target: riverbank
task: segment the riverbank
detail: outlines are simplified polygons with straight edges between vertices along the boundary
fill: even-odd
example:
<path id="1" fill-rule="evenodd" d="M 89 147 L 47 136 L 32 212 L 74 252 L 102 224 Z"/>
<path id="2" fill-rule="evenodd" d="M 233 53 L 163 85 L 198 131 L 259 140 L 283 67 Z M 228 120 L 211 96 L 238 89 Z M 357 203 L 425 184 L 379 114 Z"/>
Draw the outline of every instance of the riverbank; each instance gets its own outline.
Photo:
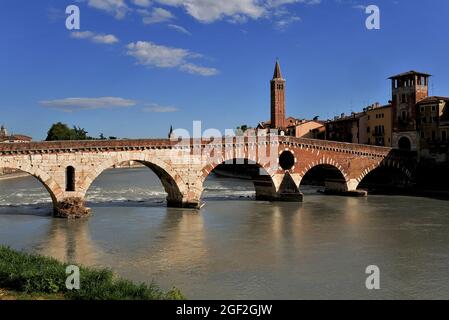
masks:
<path id="1" fill-rule="evenodd" d="M 0 300 L 15 300 L 19 299 L 32 300 L 54 300 L 58 299 L 79 300 L 180 300 L 184 298 L 178 289 L 174 288 L 168 292 L 164 292 L 155 285 L 135 284 L 131 282 L 117 277 L 109 269 L 97 269 L 80 266 L 80 290 L 67 290 L 66 285 L 67 276 L 66 271 L 67 264 L 58 261 L 52 258 L 15 251 L 7 247 L 0 246 Z"/>

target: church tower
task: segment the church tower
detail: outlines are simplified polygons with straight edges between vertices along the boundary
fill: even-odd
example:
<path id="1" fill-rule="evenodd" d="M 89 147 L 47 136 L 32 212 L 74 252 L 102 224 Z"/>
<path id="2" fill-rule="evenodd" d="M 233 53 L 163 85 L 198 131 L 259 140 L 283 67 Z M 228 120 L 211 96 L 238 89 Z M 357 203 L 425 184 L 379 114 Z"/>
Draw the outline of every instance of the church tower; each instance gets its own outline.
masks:
<path id="1" fill-rule="evenodd" d="M 276 61 L 276 63 L 273 78 L 271 81 L 271 127 L 276 129 L 285 128 L 286 123 L 285 106 L 285 87 L 286 81 L 282 77 L 279 61 Z"/>

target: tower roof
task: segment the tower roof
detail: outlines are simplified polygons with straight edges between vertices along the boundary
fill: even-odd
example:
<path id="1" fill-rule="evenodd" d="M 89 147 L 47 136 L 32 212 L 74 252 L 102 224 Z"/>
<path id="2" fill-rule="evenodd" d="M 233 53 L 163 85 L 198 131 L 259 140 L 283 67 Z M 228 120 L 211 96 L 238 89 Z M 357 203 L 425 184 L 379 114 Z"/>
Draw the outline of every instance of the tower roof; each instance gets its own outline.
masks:
<path id="1" fill-rule="evenodd" d="M 410 71 L 396 75 L 390 77 L 389 79 L 395 79 L 407 76 L 415 75 L 428 77 L 432 76 L 430 74 L 419 72 L 412 70 Z"/>
<path id="2" fill-rule="evenodd" d="M 282 77 L 279 61 L 278 59 L 276 62 L 273 78 L 274 79 L 282 79 Z"/>

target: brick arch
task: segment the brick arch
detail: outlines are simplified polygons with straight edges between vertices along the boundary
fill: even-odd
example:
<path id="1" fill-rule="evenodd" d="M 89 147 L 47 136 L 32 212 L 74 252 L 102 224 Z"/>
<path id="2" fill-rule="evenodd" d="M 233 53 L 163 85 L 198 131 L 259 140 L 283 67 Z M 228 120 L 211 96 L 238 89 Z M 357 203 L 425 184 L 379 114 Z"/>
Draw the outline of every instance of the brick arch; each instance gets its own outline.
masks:
<path id="1" fill-rule="evenodd" d="M 413 176 L 412 172 L 404 165 L 400 162 L 393 160 L 385 159 L 377 163 L 371 165 L 363 170 L 360 175 L 356 178 L 357 184 L 360 184 L 363 179 L 369 174 L 373 171 L 377 169 L 382 167 L 389 168 L 397 169 L 403 173 L 411 180 Z"/>
<path id="2" fill-rule="evenodd" d="M 201 183 L 205 183 L 204 182 L 212 171 L 218 166 L 223 164 L 228 161 L 235 160 L 245 160 L 253 162 L 253 163 L 266 171 L 271 178 L 273 177 L 276 172 L 273 172 L 273 170 L 269 165 L 268 163 L 260 164 L 255 157 L 247 156 L 238 157 L 229 155 L 224 155 L 218 159 L 221 159 L 219 160 L 215 159 L 214 161 L 204 166 L 201 171 Z"/>
<path id="3" fill-rule="evenodd" d="M 52 200 L 53 205 L 56 205 L 59 199 L 63 198 L 63 191 L 61 187 L 56 183 L 52 177 L 38 167 L 29 164 L 25 165 L 14 165 L 10 164 L 4 165 L 0 163 L 0 168 L 19 170 L 28 174 L 32 176 L 38 180 L 45 188 L 48 192 Z"/>
<path id="4" fill-rule="evenodd" d="M 201 176 L 198 184 L 201 186 L 201 194 L 203 193 L 204 187 L 204 183 L 210 174 L 215 168 L 224 163 L 228 161 L 235 160 L 245 160 L 253 162 L 253 164 L 265 170 L 269 174 L 265 176 L 260 176 L 261 179 L 257 182 L 266 181 L 264 182 L 272 185 L 268 187 L 272 193 L 275 193 L 280 184 L 274 180 L 275 171 L 273 174 L 273 169 L 270 168 L 268 164 L 262 164 L 257 161 L 254 157 L 246 156 L 238 157 L 232 156 L 228 154 L 221 157 L 220 160 L 215 159 L 213 162 L 206 165 L 202 168 L 201 172 Z M 256 194 L 257 199 L 261 193 L 261 188 L 256 181 L 253 181 Z"/>
<path id="5" fill-rule="evenodd" d="M 300 182 L 301 182 L 305 175 L 312 169 L 319 166 L 323 165 L 327 165 L 331 166 L 335 168 L 341 173 L 347 183 L 351 179 L 349 178 L 349 174 L 340 163 L 328 157 L 324 157 L 320 159 L 318 159 L 306 165 L 300 173 L 299 172 L 300 178 Z"/>
<path id="6" fill-rule="evenodd" d="M 153 171 L 158 177 L 168 195 L 167 199 L 170 201 L 182 201 L 183 195 L 186 191 L 185 184 L 183 180 L 176 170 L 170 166 L 167 162 L 155 156 L 144 154 L 119 154 L 110 158 L 93 167 L 93 168 L 79 184 L 79 191 L 85 196 L 88 190 L 92 184 L 104 171 L 124 162 L 133 161 L 138 162 L 143 164 Z"/>

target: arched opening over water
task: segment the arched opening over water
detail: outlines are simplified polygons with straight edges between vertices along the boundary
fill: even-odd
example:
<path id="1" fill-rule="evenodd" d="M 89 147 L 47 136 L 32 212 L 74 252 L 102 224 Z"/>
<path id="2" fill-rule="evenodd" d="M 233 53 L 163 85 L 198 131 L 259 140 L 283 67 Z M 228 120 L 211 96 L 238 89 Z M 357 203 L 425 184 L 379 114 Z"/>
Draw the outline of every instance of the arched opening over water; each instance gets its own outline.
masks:
<path id="1" fill-rule="evenodd" d="M 316 189 L 323 189 L 323 187 L 327 187 L 332 184 L 336 185 L 346 186 L 347 180 L 344 173 L 334 165 L 326 164 L 319 164 L 309 169 L 303 177 L 300 184 L 300 191 L 303 192 L 309 190 L 316 191 Z"/>
<path id="2" fill-rule="evenodd" d="M 136 160 L 125 161 L 117 163 L 103 169 L 99 175 L 95 177 L 86 192 L 86 201 L 91 204 L 94 203 L 128 202 L 153 203 L 162 203 L 169 201 L 181 200 L 182 196 L 178 187 L 172 176 L 161 167 L 151 162 Z"/>
<path id="3" fill-rule="evenodd" d="M 360 182 L 358 188 L 370 191 L 370 193 L 388 193 L 403 190 L 410 186 L 411 180 L 410 175 L 406 169 L 389 166 L 379 166 L 373 170 L 368 173 Z"/>
<path id="4" fill-rule="evenodd" d="M 1 167 L 0 170 L 0 208 L 3 209 L 10 210 L 7 208 L 15 207 L 19 208 L 28 207 L 33 210 L 37 208 L 50 212 L 53 208 L 53 204 L 56 203 L 56 198 L 51 189 L 47 186 L 39 175 L 23 171 L 15 168 Z"/>
<path id="5" fill-rule="evenodd" d="M 205 179 L 203 185 L 204 190 L 202 194 L 202 198 L 239 199 L 246 198 L 262 200 L 269 200 L 275 193 L 275 187 L 271 177 L 265 169 L 260 164 L 248 159 L 237 158 L 227 161 L 215 166 Z"/>

